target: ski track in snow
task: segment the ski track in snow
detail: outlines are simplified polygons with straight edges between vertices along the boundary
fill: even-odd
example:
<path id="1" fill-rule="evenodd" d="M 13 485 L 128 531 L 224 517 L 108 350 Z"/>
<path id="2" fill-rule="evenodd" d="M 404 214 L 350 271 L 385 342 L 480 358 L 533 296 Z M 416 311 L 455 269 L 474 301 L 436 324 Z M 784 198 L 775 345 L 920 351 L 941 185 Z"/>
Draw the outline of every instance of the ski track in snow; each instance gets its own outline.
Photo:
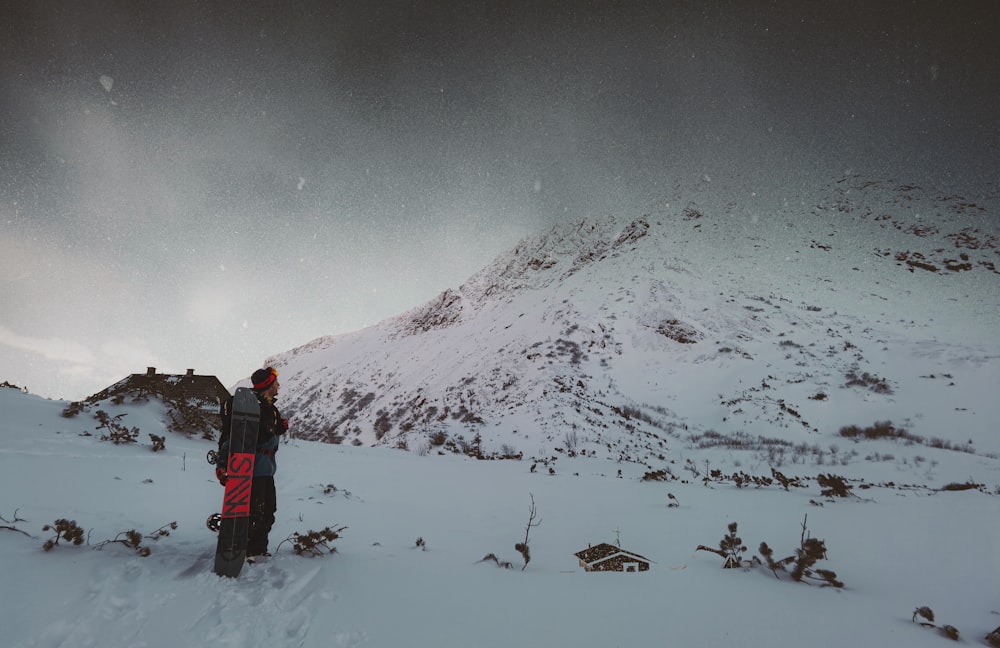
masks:
<path id="1" fill-rule="evenodd" d="M 332 565 L 319 562 L 303 573 L 293 576 L 274 561 L 246 566 L 239 579 L 220 579 L 211 572 L 211 559 L 204 555 L 178 575 L 189 585 L 179 588 L 162 579 L 162 570 L 150 568 L 150 564 L 172 562 L 181 556 L 164 553 L 150 559 L 119 558 L 109 562 L 101 561 L 87 577 L 87 584 L 80 594 L 84 604 L 78 616 L 62 617 L 45 629 L 38 637 L 23 644 L 26 648 L 63 648 L 106 645 L 107 626 L 113 623 L 120 646 L 149 646 L 144 639 L 152 634 L 202 638 L 204 645 L 229 646 L 303 646 L 311 631 L 313 607 L 309 602 L 335 605 L 339 595 L 323 586 L 322 571 Z M 201 609 L 192 609 L 192 602 L 207 601 Z M 180 627 L 171 627 L 175 619 L 183 620 Z M 115 551 L 114 546 L 103 551 Z"/>

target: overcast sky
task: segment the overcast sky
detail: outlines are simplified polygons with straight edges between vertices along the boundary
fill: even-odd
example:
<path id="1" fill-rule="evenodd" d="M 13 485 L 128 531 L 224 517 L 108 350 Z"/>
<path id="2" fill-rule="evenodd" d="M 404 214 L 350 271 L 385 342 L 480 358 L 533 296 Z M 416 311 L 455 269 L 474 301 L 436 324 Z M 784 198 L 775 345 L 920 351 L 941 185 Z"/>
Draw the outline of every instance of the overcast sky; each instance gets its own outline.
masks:
<path id="1" fill-rule="evenodd" d="M 307 2 L 69 2 L 13 0 L 0 7 L 0 377 L 48 397 L 81 398 L 145 366 L 218 375 L 228 387 L 275 354 L 322 335 L 349 332 L 402 312 L 465 280 L 517 241 L 561 219 L 608 214 L 636 217 L 683 185 L 711 175 L 714 188 L 750 187 L 779 204 L 783 192 L 830 180 L 844 170 L 935 184 L 945 190 L 993 190 L 999 161 L 1000 9 L 995 1 L 775 2 Z"/>

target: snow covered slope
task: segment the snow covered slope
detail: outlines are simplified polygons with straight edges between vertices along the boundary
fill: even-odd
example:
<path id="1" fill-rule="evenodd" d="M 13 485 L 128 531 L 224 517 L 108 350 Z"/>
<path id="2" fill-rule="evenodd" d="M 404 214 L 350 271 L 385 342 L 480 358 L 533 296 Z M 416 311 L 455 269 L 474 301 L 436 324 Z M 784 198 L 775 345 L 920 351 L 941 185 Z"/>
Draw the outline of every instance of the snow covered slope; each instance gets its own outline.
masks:
<path id="1" fill-rule="evenodd" d="M 715 646 L 738 642 L 750 646 L 942 646 L 941 625 L 952 625 L 977 646 L 998 624 L 1000 489 L 998 294 L 996 200 L 939 196 L 903 184 L 844 178 L 812 196 L 756 211 L 753 200 L 726 203 L 707 188 L 652 207 L 645 217 L 578 221 L 524 241 L 461 285 L 416 309 L 349 335 L 323 338 L 272 359 L 282 372 L 281 406 L 293 422 L 278 455 L 278 514 L 271 537 L 274 556 L 231 581 L 210 573 L 215 537 L 203 525 L 223 494 L 203 456 L 213 442 L 169 431 L 163 403 L 110 398 L 76 407 L 5 388 L 0 396 L 0 553 L 4 558 L 3 640 L 19 648 L 94 646 L 444 646 Z M 835 571 L 844 588 L 809 586 L 759 565 L 722 571 L 720 557 L 695 547 L 715 547 L 734 521 L 750 561 L 765 541 L 780 556 L 793 555 L 806 536 L 824 541 L 827 556 L 815 567 Z M 652 561 L 640 574 L 586 573 L 573 555 L 593 544 L 615 543 Z M 294 534 L 346 525 L 333 556 L 301 557 L 291 550 Z M 85 542 L 42 551 L 60 518 L 77 521 Z M 136 433 L 136 444 L 102 441 L 98 411 Z M 931 607 L 939 628 L 920 627 L 914 609 Z M 149 556 L 114 540 L 136 530 Z M 530 564 L 515 547 L 530 533 Z M 478 461 L 464 455 L 521 457 L 510 461 Z M 542 524 L 526 530 L 533 502 Z M 166 438 L 164 450 L 151 452 L 152 435 Z"/>
<path id="2" fill-rule="evenodd" d="M 778 440 L 790 455 L 822 462 L 844 426 L 888 420 L 927 446 L 937 436 L 985 454 L 1000 451 L 994 423 L 1000 415 L 994 394 L 998 383 L 1000 284 L 996 194 L 972 198 L 941 194 L 903 183 L 847 177 L 758 211 L 755 194 L 738 204 L 713 195 L 709 180 L 631 220 L 612 217 L 574 221 L 522 242 L 461 285 L 408 312 L 355 333 L 319 339 L 268 360 L 282 371 L 283 403 L 298 437 L 359 445 L 385 445 L 417 451 L 456 451 L 487 456 L 544 456 L 557 451 L 661 465 L 673 450 L 695 445 L 759 449 Z M 940 397 L 954 406 L 929 405 Z M 917 407 L 899 407 L 901 397 Z"/>
<path id="3" fill-rule="evenodd" d="M 1000 559 L 994 539 L 1000 531 L 1000 461 L 938 448 L 919 448 L 933 481 L 961 482 L 972 476 L 985 486 L 960 491 L 877 485 L 844 498 L 823 496 L 814 479 L 803 479 L 802 487 L 739 487 L 731 481 L 673 480 L 667 483 L 645 480 L 641 464 L 562 456 L 552 470 L 532 470 L 528 461 L 479 461 L 464 457 L 289 440 L 278 451 L 278 517 L 271 535 L 272 559 L 246 567 L 238 580 L 222 579 L 210 572 L 216 537 L 204 527 L 205 517 L 221 505 L 222 490 L 203 457 L 211 442 L 166 431 L 166 415 L 156 402 L 100 405 L 142 431 L 137 444 L 117 445 L 99 440 L 91 410 L 69 419 L 59 415 L 67 404 L 0 388 L 0 547 L 4 582 L 0 619 L 4 645 L 18 648 L 333 647 L 497 647 L 722 646 L 737 640 L 745 646 L 906 646 L 932 648 L 947 645 L 939 632 L 910 621 L 915 607 L 930 606 L 939 625 L 955 625 L 965 643 L 977 644 L 1000 623 Z M 832 569 L 845 588 L 836 589 L 779 579 L 766 567 L 723 570 L 721 557 L 694 549 L 701 543 L 713 548 L 734 521 L 751 559 L 764 541 L 782 556 L 795 554 L 804 521 L 829 552 L 816 568 Z M 573 554 L 602 542 L 615 543 L 652 561 L 650 570 L 638 574 L 586 573 Z M 896 461 L 782 468 L 786 475 L 859 470 L 871 480 L 912 478 L 898 453 Z M 286 538 L 345 524 L 334 555 L 298 556 Z M 47 525 L 69 518 L 86 532 L 79 547 L 63 540 L 49 552 L 41 547 L 56 534 Z M 531 562 L 525 566 L 513 544 L 524 542 L 531 501 L 537 505 L 539 526 L 530 529 Z M 683 451 L 694 467 L 722 467 L 710 448 Z M 149 556 L 112 540 L 137 530 Z M 165 450 L 151 453 L 146 433 L 167 436 Z M 501 570 L 487 555 L 514 565 Z M 866 448 L 883 450 L 879 442 L 863 442 Z"/>

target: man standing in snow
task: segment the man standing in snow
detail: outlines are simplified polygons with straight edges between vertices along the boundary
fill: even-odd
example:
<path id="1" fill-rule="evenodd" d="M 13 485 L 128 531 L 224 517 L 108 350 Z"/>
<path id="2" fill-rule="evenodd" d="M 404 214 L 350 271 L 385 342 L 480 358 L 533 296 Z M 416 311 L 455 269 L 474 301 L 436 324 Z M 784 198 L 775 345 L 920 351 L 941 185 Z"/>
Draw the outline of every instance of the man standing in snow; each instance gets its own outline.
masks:
<path id="1" fill-rule="evenodd" d="M 279 390 L 278 373 L 273 367 L 267 367 L 254 372 L 251 377 L 254 392 L 260 402 L 260 414 L 252 483 L 248 536 L 246 552 L 248 562 L 254 562 L 259 556 L 268 556 L 268 536 L 275 520 L 276 496 L 274 477 L 276 470 L 275 456 L 279 445 L 279 436 L 289 429 L 287 419 L 282 418 L 274 403 Z M 228 464 L 229 438 L 233 397 L 229 397 L 221 409 L 222 428 L 219 441 L 219 456 L 216 471 L 216 475 L 220 482 L 226 484 L 225 468 Z"/>

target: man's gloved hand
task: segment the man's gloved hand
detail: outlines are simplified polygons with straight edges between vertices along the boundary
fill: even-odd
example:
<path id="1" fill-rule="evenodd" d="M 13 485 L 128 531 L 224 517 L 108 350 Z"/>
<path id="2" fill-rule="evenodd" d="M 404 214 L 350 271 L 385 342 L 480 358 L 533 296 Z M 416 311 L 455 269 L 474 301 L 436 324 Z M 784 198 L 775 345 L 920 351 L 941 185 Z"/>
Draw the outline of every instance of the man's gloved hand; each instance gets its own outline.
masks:
<path id="1" fill-rule="evenodd" d="M 226 469 L 222 467 L 217 467 L 215 471 L 216 477 L 220 483 L 225 486 L 227 479 Z"/>
<path id="2" fill-rule="evenodd" d="M 289 428 L 289 423 L 287 418 L 282 418 L 281 420 L 281 424 L 283 428 L 284 431 L 287 431 Z"/>

